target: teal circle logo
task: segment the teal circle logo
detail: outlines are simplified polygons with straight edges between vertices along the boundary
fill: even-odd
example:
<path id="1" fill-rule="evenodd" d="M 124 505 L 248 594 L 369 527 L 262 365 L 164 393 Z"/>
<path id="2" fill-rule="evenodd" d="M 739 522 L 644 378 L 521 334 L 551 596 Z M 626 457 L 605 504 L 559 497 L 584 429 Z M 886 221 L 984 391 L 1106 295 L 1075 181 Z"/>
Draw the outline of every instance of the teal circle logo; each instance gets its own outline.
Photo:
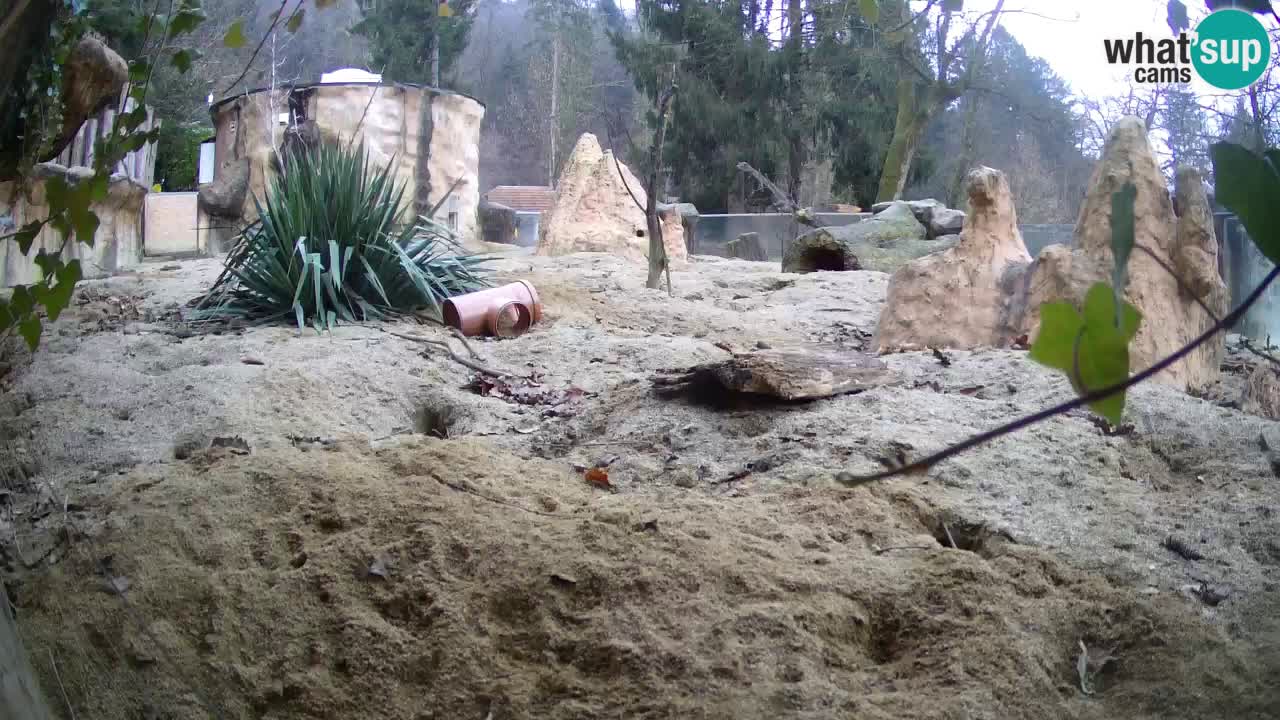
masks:
<path id="1" fill-rule="evenodd" d="M 1192 59 L 1194 67 L 1205 82 L 1221 90 L 1238 90 L 1250 86 L 1260 78 L 1271 59 L 1271 42 L 1265 27 L 1250 13 L 1235 9 L 1225 9 L 1211 13 L 1196 27 Z"/>

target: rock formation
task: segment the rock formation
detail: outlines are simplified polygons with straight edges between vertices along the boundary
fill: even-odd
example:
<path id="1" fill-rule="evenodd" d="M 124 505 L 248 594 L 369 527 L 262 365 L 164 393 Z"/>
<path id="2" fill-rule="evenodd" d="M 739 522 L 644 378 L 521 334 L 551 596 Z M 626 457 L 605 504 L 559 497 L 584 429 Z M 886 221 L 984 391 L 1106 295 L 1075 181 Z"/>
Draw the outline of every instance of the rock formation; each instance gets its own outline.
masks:
<path id="1" fill-rule="evenodd" d="M 790 243 L 785 252 L 782 265 L 783 272 L 805 273 L 817 271 L 866 270 L 892 272 L 913 259 L 946 249 L 949 245 L 944 242 L 926 240 L 927 230 L 917 219 L 906 203 L 896 203 L 884 211 L 866 220 L 849 225 L 817 228 L 806 233 Z"/>
<path id="2" fill-rule="evenodd" d="M 1263 362 L 1257 364 L 1246 380 L 1241 407 L 1243 411 L 1273 420 L 1280 420 L 1280 373 L 1271 363 Z"/>
<path id="3" fill-rule="evenodd" d="M 1142 323 L 1131 345 L 1131 368 L 1137 372 L 1172 353 L 1205 331 L 1212 323 L 1201 302 L 1220 317 L 1227 312 L 1228 292 L 1218 274 L 1217 247 L 1208 202 L 1199 174 L 1187 168 L 1178 172 L 1175 191 L 1182 216 L 1175 216 L 1163 176 L 1150 147 L 1144 123 L 1136 117 L 1122 119 L 1112 131 L 1094 174 L 1076 226 L 1074 248 L 1051 246 L 1040 255 L 1029 276 L 1023 330 L 1034 335 L 1042 303 L 1065 299 L 1079 304 L 1092 283 L 1109 280 L 1112 265 L 1111 240 L 1111 195 L 1130 180 L 1136 188 L 1135 213 L 1135 242 L 1150 251 L 1135 250 L 1130 261 L 1126 299 L 1142 313 Z M 1225 338 L 1220 334 L 1184 360 L 1156 376 L 1155 380 L 1189 390 L 1201 390 L 1218 377 Z"/>
<path id="4" fill-rule="evenodd" d="M 748 232 L 740 235 L 734 240 L 726 243 L 725 252 L 728 257 L 751 261 L 767 261 L 767 255 L 760 241 L 759 234 L 755 232 Z"/>
<path id="5" fill-rule="evenodd" d="M 910 201 L 893 201 L 877 203 L 872 206 L 872 212 L 878 215 L 897 204 L 905 204 L 917 219 L 926 229 L 928 240 L 959 233 L 963 227 L 966 214 L 962 211 L 945 207 L 941 202 L 935 199 L 925 199 Z"/>
<path id="6" fill-rule="evenodd" d="M 639 263 L 647 262 L 648 246 L 645 216 L 641 208 L 648 199 L 643 185 L 625 165 L 615 161 L 612 151 L 603 151 L 594 135 L 588 133 L 580 137 L 560 176 L 554 207 L 542 217 L 536 254 L 553 256 L 582 252 L 599 252 L 608 253 Z M 661 214 L 664 244 L 672 267 L 679 267 L 688 261 L 679 209 L 671 207 Z"/>
<path id="7" fill-rule="evenodd" d="M 1095 171 L 1076 227 L 1074 247 L 1048 246 L 1032 264 L 1017 228 L 1013 203 L 1003 174 L 983 167 L 969 174 L 970 213 L 955 249 L 908 263 L 892 277 L 877 334 L 877 346 L 882 352 L 937 346 L 960 348 L 1007 345 L 1023 334 L 1035 337 L 1042 303 L 1066 300 L 1079 305 L 1092 283 L 1111 280 L 1111 195 L 1129 181 L 1136 187 L 1135 239 L 1140 248 L 1131 257 L 1125 298 L 1142 312 L 1142 323 L 1131 345 L 1131 367 L 1137 372 L 1171 354 L 1204 332 L 1212 323 L 1211 314 L 1221 316 L 1227 312 L 1228 293 L 1218 273 L 1217 248 L 1209 206 L 1201 178 L 1194 170 L 1180 170 L 1175 181 L 1180 215 L 1175 215 L 1165 182 L 1148 143 L 1145 125 L 1137 118 L 1125 118 L 1114 128 Z M 1201 390 L 1216 379 L 1224 349 L 1221 334 L 1154 379 L 1188 390 Z"/>
<path id="8" fill-rule="evenodd" d="M 1009 185 L 1003 172 L 982 166 L 970 172 L 967 180 L 970 212 L 957 244 L 945 251 L 914 260 L 901 267 L 891 279 L 876 334 L 876 346 L 881 353 L 929 347 L 971 348 L 986 345 L 1003 345 L 1017 323 L 1014 286 L 1032 262 L 1017 227 L 1017 218 Z"/>

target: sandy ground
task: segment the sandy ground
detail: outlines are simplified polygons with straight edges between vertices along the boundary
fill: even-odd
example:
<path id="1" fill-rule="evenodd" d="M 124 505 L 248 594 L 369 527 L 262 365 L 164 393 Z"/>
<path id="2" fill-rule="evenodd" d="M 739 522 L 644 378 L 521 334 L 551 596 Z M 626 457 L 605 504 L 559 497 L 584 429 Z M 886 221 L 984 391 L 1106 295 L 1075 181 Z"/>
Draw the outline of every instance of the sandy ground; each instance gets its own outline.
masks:
<path id="1" fill-rule="evenodd" d="M 540 378 L 535 388 L 476 392 L 471 373 L 439 352 L 371 327 L 342 327 L 330 336 L 273 326 L 191 336 L 164 319 L 216 276 L 216 260 L 155 265 L 136 276 L 86 283 L 31 365 L 17 353 L 3 369 L 8 512 L 0 518 L 6 584 L 49 696 L 87 718 L 1119 718 L 1280 718 L 1280 425 L 1233 409 L 1238 376 L 1204 400 L 1152 385 L 1131 392 L 1125 433 L 1110 435 L 1078 412 L 992 443 L 919 476 L 848 490 L 831 480 L 837 471 L 870 472 L 884 456 L 921 454 L 1069 396 L 1069 385 L 1016 351 L 949 352 L 949 366 L 924 353 L 887 356 L 896 381 L 871 391 L 801 404 L 713 404 L 656 397 L 649 384 L 655 372 L 729 357 L 722 346 L 867 345 L 888 281 L 875 272 L 781 275 L 774 264 L 705 260 L 673 275 L 675 294 L 643 289 L 643 270 L 597 254 L 554 259 L 513 256 L 494 264 L 504 277 L 531 280 L 544 300 L 546 319 L 521 339 L 474 343 L 487 365 Z M 586 483 L 581 468 L 606 465 L 611 489 Z M 402 323 L 391 329 L 443 338 L 435 329 Z M 1078 665 L 1082 642 L 1091 657 L 1083 692 Z"/>

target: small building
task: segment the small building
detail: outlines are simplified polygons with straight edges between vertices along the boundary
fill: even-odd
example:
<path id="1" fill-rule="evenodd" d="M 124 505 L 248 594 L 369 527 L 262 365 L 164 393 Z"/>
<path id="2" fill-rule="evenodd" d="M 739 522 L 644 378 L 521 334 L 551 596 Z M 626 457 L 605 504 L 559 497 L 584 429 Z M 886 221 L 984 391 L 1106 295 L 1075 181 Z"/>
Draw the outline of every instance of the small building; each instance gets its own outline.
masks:
<path id="1" fill-rule="evenodd" d="M 516 211 L 516 244 L 529 247 L 537 244 L 540 222 L 544 214 L 554 206 L 556 194 L 553 188 L 546 186 L 520 186 L 505 185 L 496 186 L 483 195 L 487 202 L 504 206 Z"/>
<path id="2" fill-rule="evenodd" d="M 476 220 L 479 202 L 478 169 L 480 127 L 485 111 L 484 104 L 464 94 L 416 85 L 361 80 L 372 76 L 349 68 L 325 76 L 329 82 L 261 89 L 231 96 L 213 104 L 210 109 L 215 129 L 213 182 L 200 187 L 200 209 L 211 219 L 210 249 L 228 250 L 237 229 L 256 219 L 255 197 L 262 198 L 274 174 L 273 161 L 277 150 L 291 134 L 309 141 L 362 141 L 372 164 L 391 167 L 396 181 L 404 185 L 408 200 L 405 220 L 426 212 L 449 194 L 436 219 L 450 225 L 465 244 L 478 240 Z"/>

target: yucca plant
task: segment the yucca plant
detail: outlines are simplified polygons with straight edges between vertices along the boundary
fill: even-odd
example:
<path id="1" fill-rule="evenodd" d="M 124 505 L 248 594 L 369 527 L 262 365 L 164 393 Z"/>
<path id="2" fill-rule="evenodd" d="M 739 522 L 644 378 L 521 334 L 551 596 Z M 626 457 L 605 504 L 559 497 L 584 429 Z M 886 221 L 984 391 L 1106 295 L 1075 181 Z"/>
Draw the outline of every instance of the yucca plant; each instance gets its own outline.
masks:
<path id="1" fill-rule="evenodd" d="M 319 332 L 341 321 L 377 320 L 422 310 L 431 310 L 438 319 L 443 300 L 490 285 L 480 264 L 488 258 L 464 253 L 453 231 L 432 218 L 439 205 L 413 223 L 401 222 L 405 185 L 396 182 L 389 168 L 371 167 L 363 144 L 324 143 L 284 151 L 283 172 L 277 173 L 263 200 L 254 198 L 259 218 L 242 230 L 218 280 L 197 305 L 194 319 L 238 319 L 270 321 L 292 316 L 299 329 L 309 323 Z"/>

